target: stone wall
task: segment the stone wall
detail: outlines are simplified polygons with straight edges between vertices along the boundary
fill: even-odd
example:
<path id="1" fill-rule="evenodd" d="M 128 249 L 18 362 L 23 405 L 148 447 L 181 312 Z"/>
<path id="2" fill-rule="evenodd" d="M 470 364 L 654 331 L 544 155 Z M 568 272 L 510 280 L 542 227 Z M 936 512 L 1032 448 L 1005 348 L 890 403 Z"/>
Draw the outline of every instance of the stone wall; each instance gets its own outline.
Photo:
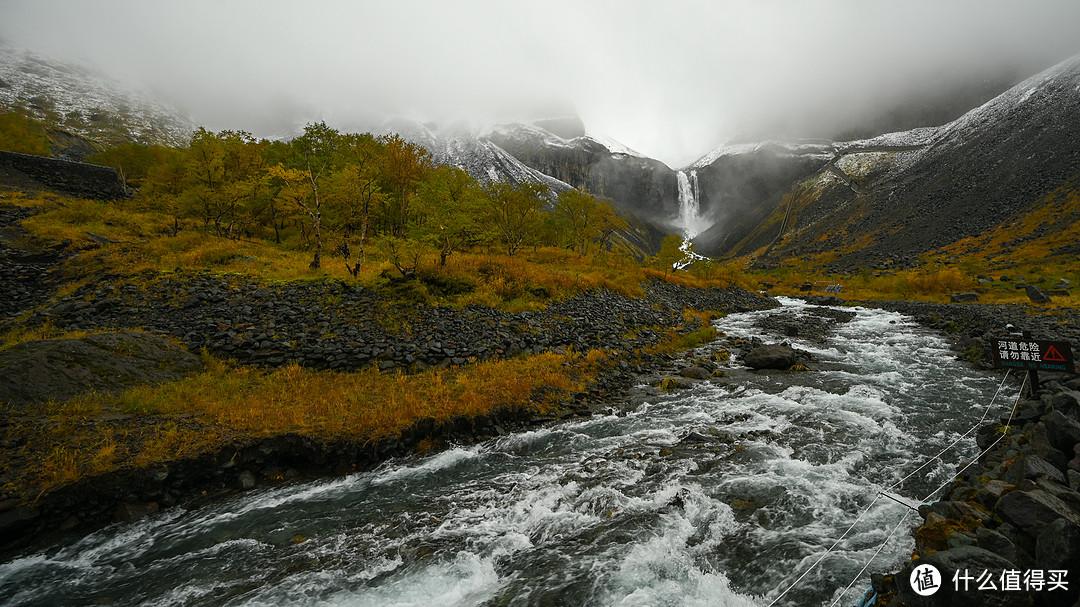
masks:
<path id="1" fill-rule="evenodd" d="M 51 158 L 0 151 L 0 174 L 14 185 L 25 187 L 28 180 L 33 184 L 68 195 L 96 199 L 112 200 L 127 197 L 127 191 L 116 170 L 112 168 Z"/>

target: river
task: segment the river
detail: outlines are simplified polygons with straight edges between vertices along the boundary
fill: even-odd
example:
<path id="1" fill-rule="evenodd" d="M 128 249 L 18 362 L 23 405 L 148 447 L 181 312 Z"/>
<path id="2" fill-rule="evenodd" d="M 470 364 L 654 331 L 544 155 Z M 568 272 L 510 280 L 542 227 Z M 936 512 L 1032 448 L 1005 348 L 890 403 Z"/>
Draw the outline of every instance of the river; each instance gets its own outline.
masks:
<path id="1" fill-rule="evenodd" d="M 872 556 L 908 509 L 889 499 L 877 499 L 879 490 L 899 481 L 977 422 L 997 389 L 999 377 L 960 364 L 940 336 L 895 313 L 861 308 L 824 343 L 791 340 L 818 358 L 820 370 L 798 373 L 764 373 L 735 368 L 725 380 L 697 383 L 693 389 L 650 397 L 634 408 L 555 424 L 428 456 L 389 461 L 373 471 L 308 483 L 255 490 L 191 511 L 175 509 L 133 524 L 115 525 L 66 545 L 35 551 L 0 566 L 0 601 L 4 605 L 131 605 L 550 606 L 768 605 L 823 555 L 868 505 L 874 504 L 840 544 L 776 603 L 780 605 L 828 605 Z M 968 439 L 894 490 L 914 504 L 951 477 L 958 463 L 976 455 L 974 440 Z M 840 603 L 854 606 L 869 584 L 869 572 L 899 568 L 912 552 L 911 516 Z M 754 323 L 763 312 L 731 315 L 715 322 L 730 335 L 761 335 Z M 1001 396 L 988 419 L 1006 414 L 1011 399 Z M 787 311 L 802 309 L 801 302 L 784 300 Z"/>

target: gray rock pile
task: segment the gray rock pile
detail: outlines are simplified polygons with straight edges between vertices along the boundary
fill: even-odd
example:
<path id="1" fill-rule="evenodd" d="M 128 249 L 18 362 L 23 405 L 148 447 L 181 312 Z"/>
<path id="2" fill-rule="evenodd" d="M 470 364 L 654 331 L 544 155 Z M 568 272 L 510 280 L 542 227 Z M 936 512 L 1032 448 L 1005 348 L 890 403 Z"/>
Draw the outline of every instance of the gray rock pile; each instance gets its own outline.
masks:
<path id="1" fill-rule="evenodd" d="M 373 365 L 385 370 L 417 371 L 436 366 L 459 365 L 486 359 L 552 350 L 606 348 L 629 352 L 655 343 L 663 336 L 655 327 L 683 327 L 682 309 L 740 311 L 770 307 L 776 303 L 735 287 L 724 289 L 691 289 L 655 280 L 646 286 L 647 297 L 637 299 L 599 290 L 554 303 L 541 311 L 512 314 L 478 304 L 460 308 L 397 303 L 371 289 L 341 281 L 268 285 L 245 279 L 226 280 L 209 274 L 176 274 L 162 277 L 146 273 L 144 283 L 103 280 L 63 297 L 40 312 L 29 322 L 49 321 L 59 328 L 93 330 L 138 327 L 151 332 L 173 335 L 194 352 L 204 348 L 214 355 L 256 365 L 275 366 L 294 362 L 311 368 L 353 370 Z"/>
<path id="2" fill-rule="evenodd" d="M 884 605 L 1022 605 L 1031 606 L 1074 605 L 1080 597 L 1080 380 L 1074 377 L 1063 383 L 1050 380 L 1034 399 L 1020 402 L 1010 426 L 1008 417 L 978 429 L 977 443 L 984 451 L 978 460 L 965 470 L 946 498 L 918 509 L 925 521 L 915 534 L 918 557 L 893 577 L 874 576 L 873 583 Z M 941 590 L 925 598 L 915 594 L 908 580 L 916 565 L 932 564 L 941 572 Z M 965 581 L 965 576 L 983 577 L 989 571 L 991 585 Z M 1053 584 L 1050 579 L 1060 579 L 1064 584 Z"/>

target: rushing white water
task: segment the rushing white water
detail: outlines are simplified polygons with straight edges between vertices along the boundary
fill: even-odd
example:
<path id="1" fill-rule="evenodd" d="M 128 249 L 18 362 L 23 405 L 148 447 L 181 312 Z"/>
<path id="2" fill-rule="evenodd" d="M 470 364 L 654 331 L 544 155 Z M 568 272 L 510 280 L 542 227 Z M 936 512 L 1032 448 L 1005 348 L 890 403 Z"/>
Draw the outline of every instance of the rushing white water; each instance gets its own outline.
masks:
<path id="1" fill-rule="evenodd" d="M 25 555 L 0 566 L 0 602 L 5 605 L 369 605 L 373 606 L 660 605 L 767 605 L 829 548 L 882 488 L 902 479 L 929 454 L 952 442 L 978 419 L 994 392 L 996 379 L 958 365 L 940 338 L 896 314 L 860 308 L 827 344 L 794 343 L 815 353 L 825 370 L 796 374 L 735 371 L 721 383 L 701 382 L 691 391 L 655 397 L 634 410 L 561 423 L 423 457 L 388 462 L 371 472 L 312 483 L 253 491 L 191 512 L 173 511 L 135 524 L 114 526 L 71 544 Z M 784 605 L 828 604 L 859 570 L 903 514 L 903 506 L 882 499 L 822 563 L 777 603 Z M 915 502 L 946 480 L 975 447 L 963 440 L 957 450 L 895 490 Z M 906 528 L 882 552 L 870 572 L 899 566 L 913 546 Z M 758 334 L 752 325 L 764 312 L 728 316 L 717 323 L 729 334 Z M 853 604 L 869 582 L 864 579 L 841 604 Z"/>

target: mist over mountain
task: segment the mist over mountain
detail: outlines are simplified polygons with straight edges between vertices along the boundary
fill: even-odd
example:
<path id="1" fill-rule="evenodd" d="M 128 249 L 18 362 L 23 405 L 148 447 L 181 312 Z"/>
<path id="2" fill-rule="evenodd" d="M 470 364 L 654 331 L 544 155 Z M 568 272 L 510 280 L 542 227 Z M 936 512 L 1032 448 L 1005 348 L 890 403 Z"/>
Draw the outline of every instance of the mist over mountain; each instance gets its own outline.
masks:
<path id="1" fill-rule="evenodd" d="M 424 122 L 492 124 L 577 115 L 593 134 L 604 134 L 671 167 L 683 167 L 718 145 L 739 141 L 815 137 L 841 139 L 944 123 L 1017 81 L 1080 51 L 1080 4 L 1064 0 L 961 0 L 946 3 L 916 0 L 900 3 L 870 3 L 857 1 L 767 3 L 746 1 L 594 4 L 555 0 L 538 5 L 465 0 L 448 5 L 419 2 L 374 3 L 328 0 L 309 6 L 281 1 L 151 3 L 123 0 L 83 3 L 14 0 L 5 4 L 0 35 L 19 45 L 95 68 L 147 90 L 212 130 L 244 129 L 260 137 L 289 137 L 311 121 L 324 120 L 338 128 L 377 124 L 393 115 Z"/>

